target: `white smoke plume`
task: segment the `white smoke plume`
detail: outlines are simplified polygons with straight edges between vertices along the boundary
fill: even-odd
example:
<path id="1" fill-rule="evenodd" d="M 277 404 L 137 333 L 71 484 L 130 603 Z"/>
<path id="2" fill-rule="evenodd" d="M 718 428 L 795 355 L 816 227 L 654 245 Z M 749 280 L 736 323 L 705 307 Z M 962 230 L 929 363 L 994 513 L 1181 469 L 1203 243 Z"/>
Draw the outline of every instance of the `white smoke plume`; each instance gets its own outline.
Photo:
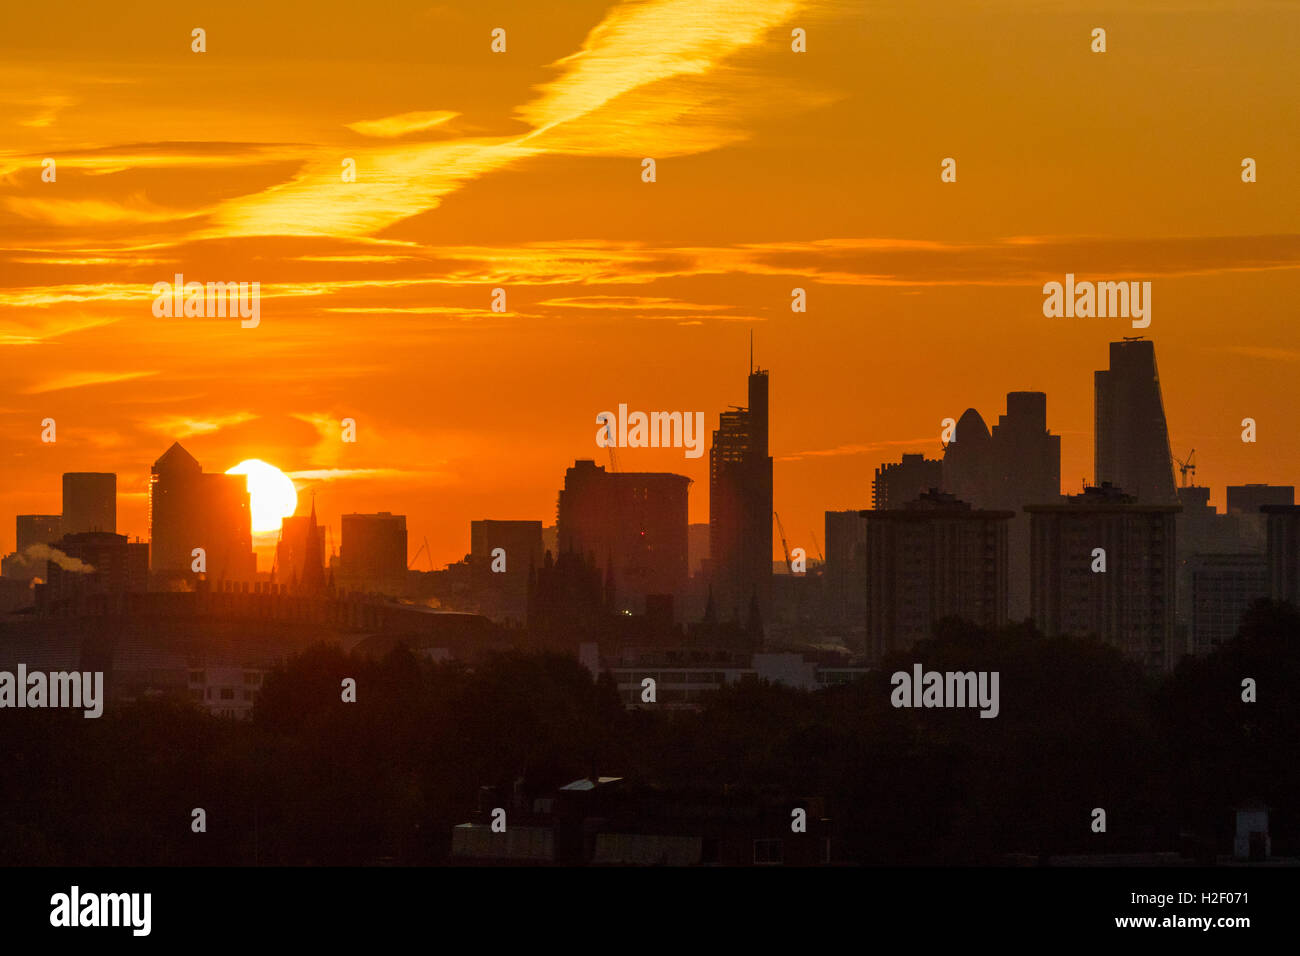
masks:
<path id="1" fill-rule="evenodd" d="M 77 573 L 93 573 L 95 568 L 77 558 L 72 557 L 57 549 L 43 544 L 36 544 L 28 547 L 21 555 L 22 562 L 33 572 L 41 575 L 45 574 L 46 561 L 52 561 L 65 571 Z"/>

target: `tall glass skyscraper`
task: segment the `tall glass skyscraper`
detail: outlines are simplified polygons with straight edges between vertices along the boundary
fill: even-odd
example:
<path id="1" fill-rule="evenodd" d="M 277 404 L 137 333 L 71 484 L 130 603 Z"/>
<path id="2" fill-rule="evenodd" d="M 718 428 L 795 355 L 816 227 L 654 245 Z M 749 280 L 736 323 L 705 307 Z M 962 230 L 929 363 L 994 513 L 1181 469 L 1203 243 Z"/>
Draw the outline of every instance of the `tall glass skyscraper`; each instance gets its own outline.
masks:
<path id="1" fill-rule="evenodd" d="M 1095 484 L 1109 483 L 1142 503 L 1178 503 L 1169 439 L 1152 341 L 1140 338 L 1109 343 L 1109 369 L 1095 371 Z"/>
<path id="2" fill-rule="evenodd" d="M 751 366 L 748 382 L 748 407 L 722 412 L 710 452 L 710 525 L 711 583 L 718 618 L 748 624 L 755 609 L 764 628 L 771 622 L 773 496 L 772 463 L 768 447 L 768 372 Z"/>

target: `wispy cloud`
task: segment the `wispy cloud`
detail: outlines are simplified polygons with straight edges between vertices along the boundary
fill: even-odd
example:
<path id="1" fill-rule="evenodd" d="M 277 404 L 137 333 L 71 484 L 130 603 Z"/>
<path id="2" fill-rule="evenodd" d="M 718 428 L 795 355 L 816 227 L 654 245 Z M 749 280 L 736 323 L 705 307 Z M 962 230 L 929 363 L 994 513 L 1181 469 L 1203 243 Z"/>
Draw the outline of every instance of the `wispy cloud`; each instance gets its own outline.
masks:
<path id="1" fill-rule="evenodd" d="M 378 255 L 358 254 L 356 255 L 307 255 L 294 257 L 293 261 L 312 262 L 357 263 L 389 263 L 410 261 L 413 257 L 396 255 Z"/>
<path id="2" fill-rule="evenodd" d="M 885 440 L 867 443 L 847 444 L 825 449 L 807 450 L 777 458 L 778 461 L 797 461 L 807 458 L 836 457 L 851 456 L 876 452 L 895 447 L 911 447 L 938 444 L 934 435 L 925 437 L 900 440 Z"/>
<path id="3" fill-rule="evenodd" d="M 24 390 L 26 394 L 40 394 L 56 391 L 97 385 L 110 384 L 133 380 L 160 374 L 156 371 L 110 372 L 90 371 L 66 374 Z"/>
<path id="4" fill-rule="evenodd" d="M 331 313 L 354 314 L 404 314 L 427 315 L 447 315 L 464 316 L 477 310 L 458 307 L 445 306 L 393 307 L 374 306 L 376 307 L 330 307 L 323 310 Z M 488 311 L 485 309 L 477 311 Z"/>
<path id="5" fill-rule="evenodd" d="M 539 302 L 538 306 L 549 306 L 598 310 L 616 310 L 649 311 L 658 310 L 700 312 L 731 310 L 735 306 L 728 304 L 702 304 L 664 297 L 632 296 L 594 296 L 557 297 Z"/>
<path id="6" fill-rule="evenodd" d="M 366 136 L 381 137 L 397 137 L 441 126 L 460 114 L 452 111 L 416 111 L 370 120 L 359 121 L 347 124 L 347 128 Z"/>
<path id="7" fill-rule="evenodd" d="M 616 99 L 670 79 L 703 76 L 719 69 L 723 61 L 789 18 L 801 5 L 791 0 L 739 4 L 731 0 L 654 0 L 614 7 L 586 37 L 580 50 L 554 63 L 560 75 L 542 86 L 538 95 L 517 112 L 533 128 L 522 136 L 472 139 L 394 147 L 363 147 L 353 150 L 358 172 L 356 182 L 341 183 L 338 147 L 307 150 L 293 179 L 251 195 L 227 200 L 214 209 L 213 223 L 202 234 L 211 236 L 254 235 L 372 234 L 401 220 L 437 208 L 444 198 L 469 182 L 530 157 L 576 149 L 595 155 L 623 154 L 629 143 L 613 134 L 618 128 L 654 129 L 660 155 L 715 149 L 743 136 L 736 108 L 752 100 L 757 83 L 752 78 L 713 111 L 712 119 L 702 125 L 676 122 L 698 97 L 652 97 L 637 104 L 638 122 L 626 124 L 626 109 L 604 109 Z M 390 138 L 441 124 L 447 111 L 420 111 L 347 125 L 355 132 Z"/>
<path id="8" fill-rule="evenodd" d="M 259 416 L 251 412 L 244 411 L 222 416 L 207 416 L 199 419 L 183 416 L 162 416 L 146 422 L 146 426 L 150 429 L 178 439 L 185 438 L 195 435 L 210 434 L 224 428 L 250 421 L 256 420 Z"/>
<path id="9" fill-rule="evenodd" d="M 125 302 L 153 298 L 149 286 L 111 283 L 93 284 L 80 283 L 16 288 L 0 291 L 0 306 L 20 308 L 49 306 L 71 303 L 106 302 Z"/>
<path id="10" fill-rule="evenodd" d="M 1213 351 L 1220 352 L 1226 352 L 1246 357 L 1291 362 L 1300 362 L 1300 350 L 1287 348 L 1256 346 L 1220 346 Z"/>
<path id="11" fill-rule="evenodd" d="M 214 211 L 214 224 L 200 234 L 211 237 L 239 235 L 369 235 L 400 220 L 437 207 L 443 198 L 466 183 L 534 152 L 502 140 L 454 142 L 356 150 L 357 182 L 342 183 L 338 148 L 318 149 L 305 157 L 303 168 L 292 180 L 252 195 L 226 201 Z"/>
<path id="12" fill-rule="evenodd" d="M 580 50 L 552 64 L 563 69 L 560 76 L 543 86 L 541 96 L 517 110 L 522 118 L 536 128 L 523 139 L 535 139 L 563 124 L 581 119 L 630 91 L 677 76 L 706 74 L 734 52 L 757 41 L 765 32 L 787 20 L 800 6 L 787 0 L 738 4 L 732 0 L 653 0 L 649 2 L 616 6 L 587 36 Z"/>
<path id="13" fill-rule="evenodd" d="M 200 215 L 200 211 L 182 211 L 161 207 L 140 196 L 135 196 L 123 201 L 92 199 L 41 199 L 29 197 L 11 197 L 3 201 L 6 207 L 20 217 L 60 226 L 72 226 L 129 223 L 137 224 L 169 222 Z"/>
<path id="14" fill-rule="evenodd" d="M 77 101 L 72 98 L 64 95 L 52 94 L 37 99 L 38 111 L 29 118 L 17 121 L 20 126 L 43 129 L 52 125 L 61 110 Z"/>
<path id="15" fill-rule="evenodd" d="M 312 469 L 288 472 L 288 477 L 295 480 L 328 482 L 333 481 L 382 477 L 415 476 L 423 472 L 391 468 L 357 468 L 353 469 L 335 468 L 327 469 Z"/>
<path id="16" fill-rule="evenodd" d="M 111 145 L 89 148 L 71 148 L 60 152 L 57 158 L 59 171 L 75 170 L 82 175 L 97 176 L 138 169 L 193 168 L 240 168 L 301 160 L 304 147 L 300 144 L 281 143 L 199 142 L 159 142 Z M 6 153 L 0 150 L 0 179 L 25 171 L 40 170 L 41 155 Z"/>
<path id="17" fill-rule="evenodd" d="M 53 319 L 40 323 L 39 327 L 14 323 L 0 323 L 0 345 L 37 345 L 56 339 L 61 336 L 76 332 L 112 324 L 114 320 L 105 318 L 95 318 L 75 316 L 67 316 Z"/>

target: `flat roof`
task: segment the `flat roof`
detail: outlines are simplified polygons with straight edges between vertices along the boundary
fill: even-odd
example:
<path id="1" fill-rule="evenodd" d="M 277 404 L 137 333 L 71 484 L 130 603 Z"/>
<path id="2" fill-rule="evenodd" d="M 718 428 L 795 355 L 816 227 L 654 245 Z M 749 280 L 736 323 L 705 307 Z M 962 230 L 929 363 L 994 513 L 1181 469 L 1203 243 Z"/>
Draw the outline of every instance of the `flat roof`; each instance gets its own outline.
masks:
<path id="1" fill-rule="evenodd" d="M 1025 505 L 1023 511 L 1030 513 L 1094 514 L 1099 513 L 1177 513 L 1183 510 L 1182 504 L 1144 503 L 1140 502 L 1120 502 L 1100 500 L 1086 500 L 1060 503 Z"/>
<path id="2" fill-rule="evenodd" d="M 857 512 L 861 517 L 871 519 L 906 520 L 919 521 L 935 519 L 990 519 L 997 520 L 1014 518 L 1016 512 L 1008 510 L 983 510 L 960 508 L 930 508 L 898 509 L 867 509 Z"/>

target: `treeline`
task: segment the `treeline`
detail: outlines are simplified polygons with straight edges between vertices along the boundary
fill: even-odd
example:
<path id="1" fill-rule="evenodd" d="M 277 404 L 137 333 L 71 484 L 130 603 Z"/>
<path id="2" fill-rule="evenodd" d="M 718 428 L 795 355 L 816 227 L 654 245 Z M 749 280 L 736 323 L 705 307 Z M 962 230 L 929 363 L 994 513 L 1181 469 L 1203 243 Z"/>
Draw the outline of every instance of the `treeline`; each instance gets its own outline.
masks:
<path id="1" fill-rule="evenodd" d="M 1046 638 L 1023 626 L 992 634 L 953 622 L 937 639 L 889 662 L 857 684 L 808 693 L 751 681 L 728 687 L 695 712 L 625 711 L 608 676 L 597 681 L 570 656 L 513 652 L 494 656 L 471 671 L 458 663 L 433 664 L 399 648 L 380 661 L 351 657 L 329 646 L 311 648 L 268 676 L 251 723 L 214 719 L 186 702 L 161 700 L 109 708 L 99 720 L 48 710 L 6 710 L 0 717 L 0 862 L 6 865 L 239 864 L 432 864 L 447 860 L 452 826 L 471 819 L 480 785 L 530 797 L 594 772 L 671 790 L 771 786 L 796 797 L 824 796 L 835 827 L 834 858 L 860 863 L 987 863 L 1023 855 L 1170 850 L 1192 845 L 1230 852 L 1236 806 L 1251 801 L 1271 806 L 1274 855 L 1300 855 L 1300 617 L 1288 606 L 1260 605 L 1231 643 L 1157 681 L 1109 648 L 1082 640 Z M 937 671 L 999 671 L 999 715 L 982 720 L 977 709 L 895 709 L 889 676 L 916 663 Z M 1092 832 L 1093 808 L 1106 810 L 1106 833 Z M 343 702 L 343 679 L 356 680 L 356 702 Z M 1255 680 L 1257 701 L 1244 703 L 1242 681 Z M 205 811 L 206 833 L 191 830 L 195 808 Z"/>

